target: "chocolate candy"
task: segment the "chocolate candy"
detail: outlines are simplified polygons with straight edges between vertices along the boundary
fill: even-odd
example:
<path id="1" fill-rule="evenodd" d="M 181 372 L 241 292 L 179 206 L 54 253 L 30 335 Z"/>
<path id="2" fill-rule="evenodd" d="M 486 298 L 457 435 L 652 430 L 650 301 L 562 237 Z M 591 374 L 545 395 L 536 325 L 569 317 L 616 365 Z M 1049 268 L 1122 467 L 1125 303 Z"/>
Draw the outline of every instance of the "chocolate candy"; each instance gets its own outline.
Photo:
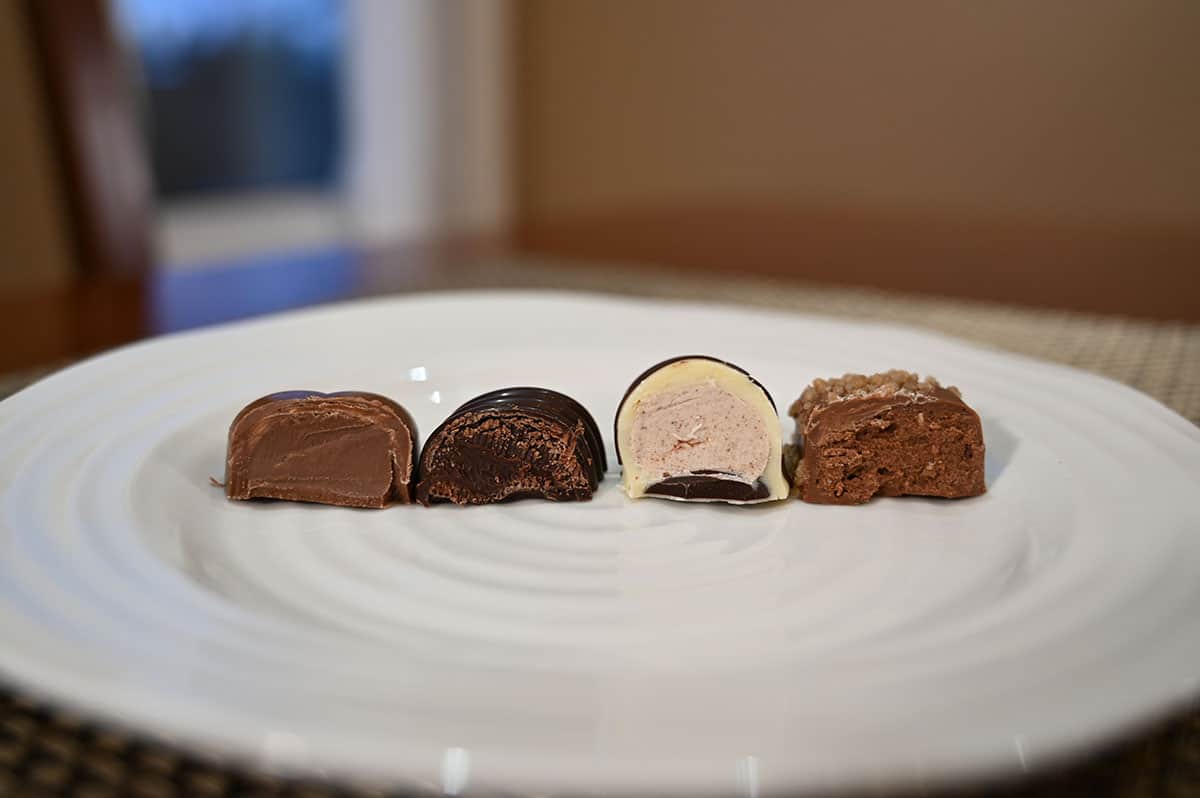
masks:
<path id="1" fill-rule="evenodd" d="M 798 495 L 807 502 L 830 504 L 860 504 L 876 496 L 915 495 L 954 498 L 984 494 L 984 445 L 980 417 L 964 402 L 956 388 L 942 388 L 934 378 L 921 379 L 915 374 L 899 370 L 868 376 L 853 373 L 834 380 L 816 380 L 788 410 L 796 421 L 796 444 L 789 447 Z"/>
<path id="2" fill-rule="evenodd" d="M 292 391 L 269 395 L 250 404 L 237 415 L 229 429 L 225 489 L 229 499 L 267 498 L 367 508 L 381 508 L 393 502 L 411 503 L 410 483 L 416 455 L 416 428 L 408 412 L 393 400 L 375 394 L 358 392 L 321 393 L 313 391 Z"/>
<path id="3" fill-rule="evenodd" d="M 647 496 L 689 501 L 718 501 L 740 504 L 786 499 L 789 488 L 782 471 L 780 423 L 775 405 L 766 390 L 743 369 L 707 356 L 677 357 L 655 365 L 634 380 L 618 408 L 615 424 L 618 459 L 623 465 L 623 487 L 631 499 Z"/>
<path id="4" fill-rule="evenodd" d="M 488 392 L 462 405 L 429 437 L 420 461 L 417 500 L 424 504 L 447 501 L 459 504 L 482 504 L 533 497 L 558 501 L 591 499 L 607 467 L 603 443 L 595 421 L 585 408 L 569 396 L 543 388 L 517 387 Z"/>

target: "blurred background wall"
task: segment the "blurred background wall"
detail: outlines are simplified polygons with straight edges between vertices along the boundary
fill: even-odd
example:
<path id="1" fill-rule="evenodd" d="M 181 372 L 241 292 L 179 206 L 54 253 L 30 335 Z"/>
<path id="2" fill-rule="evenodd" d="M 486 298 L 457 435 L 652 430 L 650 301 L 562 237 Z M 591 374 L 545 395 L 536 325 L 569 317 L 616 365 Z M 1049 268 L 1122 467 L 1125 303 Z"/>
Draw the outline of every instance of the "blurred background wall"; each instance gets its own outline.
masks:
<path id="1" fill-rule="evenodd" d="M 520 4 L 521 208 L 526 246 L 566 254 L 643 258 L 685 265 L 748 270 L 1021 301 L 1168 315 L 1197 307 L 1173 299 L 1168 285 L 1200 291 L 1200 51 L 1200 4 L 1186 0 L 1017 0 L 995 3 L 913 0 L 904 3 L 689 0 L 655 0 L 631 5 L 593 0 L 531 0 Z M 1143 293 L 1132 284 L 1159 280 L 1158 297 Z"/>
<path id="2" fill-rule="evenodd" d="M 536 256 L 562 270 L 600 268 L 609 263 L 736 276 L 750 274 L 1158 318 L 1200 320 L 1200 5 L 1190 0 L 1009 0 L 1005 2 L 752 0 L 170 0 L 10 0 L 0 4 L 0 252 L 0 316 L 23 319 L 14 330 L 53 317 L 58 333 L 24 337 L 22 362 L 141 335 L 338 298 L 456 282 L 453 271 L 468 259 L 503 283 L 502 256 Z M 48 310 L 27 292 L 54 289 L 62 300 Z"/>
<path id="3" fill-rule="evenodd" d="M 522 154 L 526 210 L 534 216 L 746 200 L 784 204 L 900 206 L 1090 222 L 1200 223 L 1200 47 L 1200 4 L 1186 0 L 1010 0 L 994 3 L 937 1 L 812 3 L 789 0 L 653 0 L 632 6 L 600 0 L 534 0 L 521 5 L 525 139 Z"/>

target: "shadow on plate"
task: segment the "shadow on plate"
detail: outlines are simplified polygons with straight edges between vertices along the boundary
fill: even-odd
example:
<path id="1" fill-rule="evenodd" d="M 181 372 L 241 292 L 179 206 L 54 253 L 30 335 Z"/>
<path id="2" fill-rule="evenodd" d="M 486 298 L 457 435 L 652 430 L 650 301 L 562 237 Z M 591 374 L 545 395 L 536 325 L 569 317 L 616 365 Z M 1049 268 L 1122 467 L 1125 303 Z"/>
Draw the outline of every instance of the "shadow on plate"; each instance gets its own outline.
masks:
<path id="1" fill-rule="evenodd" d="M 985 461 L 985 480 L 988 488 L 992 489 L 998 480 L 1006 470 L 1014 455 L 1019 445 L 1019 439 L 1004 425 L 992 418 L 981 417 L 986 448 Z"/>

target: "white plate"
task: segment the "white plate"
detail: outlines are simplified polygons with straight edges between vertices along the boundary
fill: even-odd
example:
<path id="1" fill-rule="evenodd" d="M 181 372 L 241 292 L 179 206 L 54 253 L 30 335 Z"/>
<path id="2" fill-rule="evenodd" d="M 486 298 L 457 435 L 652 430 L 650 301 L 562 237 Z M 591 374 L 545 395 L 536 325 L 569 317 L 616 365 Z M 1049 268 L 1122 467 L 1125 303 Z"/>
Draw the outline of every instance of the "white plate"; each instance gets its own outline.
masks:
<path id="1" fill-rule="evenodd" d="M 0 669 L 27 687 L 145 732 L 238 755 L 268 769 L 363 776 L 439 791 L 756 792 L 933 780 L 1025 768 L 1119 732 L 1196 694 L 1200 673 L 1200 431 L 1149 398 L 1101 378 L 902 329 L 755 311 L 539 294 L 423 296 L 337 307 L 148 342 L 76 366 L 0 403 Z M 244 403 L 279 388 L 364 389 L 398 398 L 427 433 L 458 403 L 484 390 L 512 384 L 545 385 L 578 397 L 606 430 L 628 381 L 653 362 L 684 352 L 712 353 L 748 368 L 773 392 L 781 412 L 812 377 L 904 366 L 958 385 L 984 419 L 989 493 L 963 502 L 887 498 L 862 507 L 692 505 L 622 497 L 614 470 L 591 503 L 353 510 L 281 504 L 229 503 L 208 481 L 222 472 L 226 425 Z"/>

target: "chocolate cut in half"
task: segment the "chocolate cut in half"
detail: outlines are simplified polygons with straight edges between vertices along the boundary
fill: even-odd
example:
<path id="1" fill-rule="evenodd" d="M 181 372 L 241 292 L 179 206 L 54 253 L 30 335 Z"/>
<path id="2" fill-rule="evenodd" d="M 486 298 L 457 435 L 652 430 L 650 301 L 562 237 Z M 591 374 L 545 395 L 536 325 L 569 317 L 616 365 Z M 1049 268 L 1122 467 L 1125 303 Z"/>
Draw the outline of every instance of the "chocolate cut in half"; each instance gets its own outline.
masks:
<path id="1" fill-rule="evenodd" d="M 618 459 L 623 464 L 622 483 L 631 499 L 647 496 L 681 500 L 745 504 L 785 499 L 790 489 L 782 471 L 782 434 L 777 410 L 768 392 L 743 369 L 709 356 L 692 355 L 674 358 L 655 365 L 634 380 L 618 408 L 615 424 Z"/>
<path id="2" fill-rule="evenodd" d="M 788 410 L 796 422 L 795 440 L 787 452 L 796 492 L 805 502 L 828 504 L 861 504 L 876 496 L 912 495 L 951 498 L 973 497 L 986 492 L 984 468 L 985 450 L 981 421 L 977 413 L 964 402 L 957 388 L 941 386 L 936 379 L 898 370 L 871 375 L 847 374 L 840 378 L 814 381 Z"/>
<path id="3" fill-rule="evenodd" d="M 225 478 L 225 492 L 229 499 L 243 500 L 265 498 L 364 508 L 382 508 L 394 502 L 411 503 L 410 484 L 417 451 L 417 432 L 410 414 L 396 402 L 378 394 L 351 391 L 326 394 L 314 391 L 291 391 L 267 395 L 246 406 L 235 418 L 229 429 Z"/>
<path id="4" fill-rule="evenodd" d="M 603 442 L 593 417 L 581 404 L 564 394 L 538 387 L 513 387 L 486 393 L 463 404 L 432 433 L 424 448 L 420 462 L 417 498 L 421 503 L 485 504 L 524 498 L 540 498 L 556 501 L 579 501 L 591 499 L 607 467 Z"/>

